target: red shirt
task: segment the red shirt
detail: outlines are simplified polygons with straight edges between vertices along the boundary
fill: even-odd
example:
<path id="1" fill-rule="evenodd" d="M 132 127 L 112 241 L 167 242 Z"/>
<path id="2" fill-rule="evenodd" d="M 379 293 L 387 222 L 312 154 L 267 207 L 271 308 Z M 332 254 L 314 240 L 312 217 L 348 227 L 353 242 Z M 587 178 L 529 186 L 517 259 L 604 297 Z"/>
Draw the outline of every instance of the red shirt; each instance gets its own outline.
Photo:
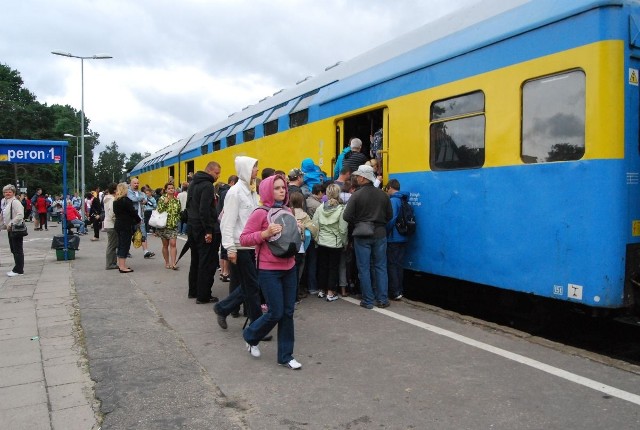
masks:
<path id="1" fill-rule="evenodd" d="M 80 220 L 81 220 L 81 215 L 73 206 L 69 204 L 66 208 L 66 217 L 67 221 Z"/>

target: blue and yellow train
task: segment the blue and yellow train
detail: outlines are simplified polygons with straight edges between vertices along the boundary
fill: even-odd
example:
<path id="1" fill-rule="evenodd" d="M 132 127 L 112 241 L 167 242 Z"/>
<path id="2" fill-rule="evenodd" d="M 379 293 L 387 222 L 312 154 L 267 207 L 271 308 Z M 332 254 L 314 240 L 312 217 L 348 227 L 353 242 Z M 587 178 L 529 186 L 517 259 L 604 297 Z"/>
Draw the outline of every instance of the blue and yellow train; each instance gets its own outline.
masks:
<path id="1" fill-rule="evenodd" d="M 621 309 L 637 306 L 640 296 L 636 283 L 640 280 L 640 135 L 639 123 L 640 5 L 637 1 L 587 0 L 485 1 L 424 27 L 349 61 L 329 67 L 317 77 L 309 78 L 235 114 L 207 129 L 173 144 L 144 160 L 129 174 L 139 176 L 142 183 L 161 185 L 171 176 L 180 181 L 212 160 L 222 163 L 223 175 L 232 174 L 234 156 L 246 154 L 260 159 L 260 166 L 286 170 L 299 166 L 302 159 L 311 157 L 329 173 L 338 154 L 353 136 L 368 144 L 372 131 L 383 128 L 383 178 L 397 178 L 414 204 L 419 227 L 408 248 L 405 267 L 414 270 L 580 304 L 593 308 Z"/>

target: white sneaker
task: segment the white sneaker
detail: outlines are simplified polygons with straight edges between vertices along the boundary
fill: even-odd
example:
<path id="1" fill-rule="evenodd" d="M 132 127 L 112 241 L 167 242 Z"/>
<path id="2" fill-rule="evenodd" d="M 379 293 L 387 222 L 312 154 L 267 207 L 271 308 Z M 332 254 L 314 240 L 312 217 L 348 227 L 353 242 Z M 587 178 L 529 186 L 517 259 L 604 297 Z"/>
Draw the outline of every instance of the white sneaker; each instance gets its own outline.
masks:
<path id="1" fill-rule="evenodd" d="M 293 370 L 297 370 L 301 369 L 302 365 L 294 359 L 292 359 L 288 362 L 279 364 L 281 365 L 288 368 Z"/>
<path id="2" fill-rule="evenodd" d="M 336 294 L 332 294 L 334 295 L 327 295 L 326 297 L 326 301 L 331 302 L 337 300 L 338 300 L 339 296 Z"/>
<path id="3" fill-rule="evenodd" d="M 5 274 L 10 277 L 21 276 L 24 274 L 20 273 L 16 273 L 12 271 L 10 271 Z"/>
<path id="4" fill-rule="evenodd" d="M 250 354 L 252 357 L 259 358 L 261 355 L 261 353 L 257 345 L 256 346 L 252 346 L 245 342 L 247 350 Z"/>
<path id="5" fill-rule="evenodd" d="M 325 296 L 325 294 L 323 290 L 319 290 L 317 294 L 317 297 L 320 298 L 324 298 Z"/>

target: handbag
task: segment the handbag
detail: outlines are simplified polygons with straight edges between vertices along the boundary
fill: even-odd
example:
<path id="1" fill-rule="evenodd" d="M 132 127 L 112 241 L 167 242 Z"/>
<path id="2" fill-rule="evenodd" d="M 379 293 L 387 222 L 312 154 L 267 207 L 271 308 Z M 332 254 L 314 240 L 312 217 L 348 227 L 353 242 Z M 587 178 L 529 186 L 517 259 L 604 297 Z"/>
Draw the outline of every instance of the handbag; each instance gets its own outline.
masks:
<path id="1" fill-rule="evenodd" d="M 141 231 L 139 227 L 135 227 L 135 230 L 132 236 L 132 243 L 135 249 L 142 247 L 142 240 L 143 236 Z"/>
<path id="2" fill-rule="evenodd" d="M 151 211 L 151 215 L 149 221 L 149 225 L 156 228 L 162 229 L 166 228 L 168 212 L 164 212 L 160 213 L 155 209 Z"/>
<path id="3" fill-rule="evenodd" d="M 9 232 L 9 236 L 13 238 L 24 237 L 28 235 L 28 231 L 25 223 L 22 219 L 19 223 L 11 224 L 10 228 L 12 229 Z M 10 209 L 10 213 L 11 219 L 13 219 L 12 210 L 13 206 L 13 202 L 12 201 Z"/>
<path id="4" fill-rule="evenodd" d="M 356 223 L 356 224 L 352 234 L 355 237 L 373 237 L 375 230 L 375 226 L 373 222 L 369 221 L 363 221 Z"/>

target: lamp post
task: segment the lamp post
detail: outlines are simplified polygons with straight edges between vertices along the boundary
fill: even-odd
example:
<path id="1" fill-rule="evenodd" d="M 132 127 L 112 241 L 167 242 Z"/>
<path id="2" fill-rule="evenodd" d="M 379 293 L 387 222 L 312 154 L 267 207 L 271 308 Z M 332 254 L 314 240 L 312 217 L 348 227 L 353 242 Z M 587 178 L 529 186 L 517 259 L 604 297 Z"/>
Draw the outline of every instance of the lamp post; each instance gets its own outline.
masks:
<path id="1" fill-rule="evenodd" d="M 52 51 L 51 54 L 73 58 L 77 58 L 81 60 L 81 117 L 80 138 L 81 154 L 78 156 L 81 157 L 81 196 L 84 200 L 85 188 L 85 150 L 84 141 L 85 135 L 84 112 L 84 89 L 83 64 L 85 59 L 109 59 L 113 57 L 107 54 L 97 54 L 90 56 L 77 56 L 67 52 L 56 51 Z"/>
<path id="2" fill-rule="evenodd" d="M 79 136 L 77 136 L 67 133 L 62 136 L 76 139 L 76 154 L 74 158 L 74 189 L 75 193 L 79 193 L 79 159 L 82 157 L 78 153 L 78 140 Z M 93 136 L 86 134 L 85 133 L 84 138 L 89 138 Z"/>

